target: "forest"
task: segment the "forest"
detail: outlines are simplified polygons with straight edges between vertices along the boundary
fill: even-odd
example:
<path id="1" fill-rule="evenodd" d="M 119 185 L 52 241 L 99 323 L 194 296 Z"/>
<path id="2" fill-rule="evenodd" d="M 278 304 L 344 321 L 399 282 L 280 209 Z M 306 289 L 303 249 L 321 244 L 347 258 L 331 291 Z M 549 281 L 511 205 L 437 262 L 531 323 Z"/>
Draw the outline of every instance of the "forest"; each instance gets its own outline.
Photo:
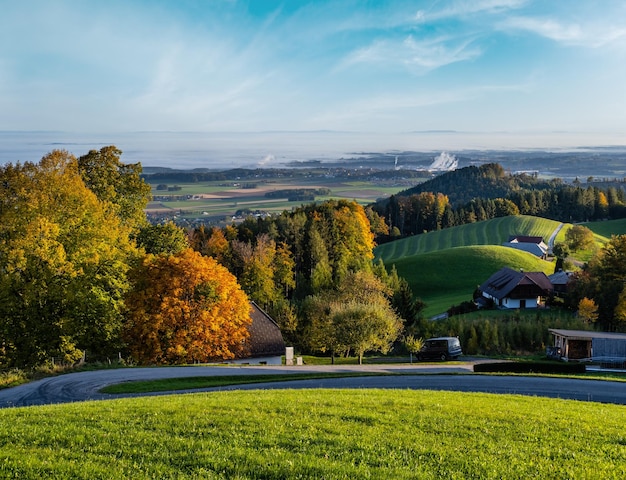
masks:
<path id="1" fill-rule="evenodd" d="M 176 364 L 223 360 L 245 356 L 250 299 L 255 301 L 277 321 L 286 341 L 304 353 L 328 355 L 356 355 L 361 361 L 367 352 L 388 352 L 394 348 L 406 351 L 410 339 L 437 332 L 421 315 L 424 304 L 392 267 L 373 261 L 376 241 L 446 227 L 445 215 L 459 212 L 448 198 L 457 188 L 452 182 L 446 191 L 399 194 L 382 205 L 364 207 L 353 201 L 339 200 L 311 203 L 265 218 L 249 217 L 242 222 L 224 227 L 205 226 L 183 229 L 171 223 L 149 224 L 144 211 L 151 195 L 140 164 L 124 164 L 119 149 L 110 145 L 77 158 L 65 151 L 55 150 L 36 163 L 6 164 L 0 171 L 0 369 L 34 367 L 54 360 L 64 363 L 116 358 L 142 364 Z M 544 189 L 532 190 L 533 179 L 523 178 L 524 187 L 513 188 L 513 180 L 494 165 L 471 170 L 471 174 L 494 184 L 494 194 L 504 192 L 499 182 L 508 182 L 512 191 L 494 199 L 473 199 L 457 208 L 474 208 L 462 218 L 514 215 L 522 211 L 514 201 L 527 202 L 540 216 L 549 210 L 565 215 L 609 215 L 623 205 L 622 193 L 549 183 Z M 577 277 L 572 296 L 564 304 L 575 311 L 585 298 L 588 318 L 609 329 L 620 329 L 626 321 L 626 237 L 614 237 Z M 484 343 L 465 323 L 444 324 L 445 333 L 465 336 L 477 346 Z M 498 343 L 513 351 L 521 346 L 512 340 L 499 338 Z M 494 337 L 498 336 L 483 326 L 478 331 Z M 528 335 L 515 334 L 520 342 L 528 342 Z M 462 168 L 456 181 L 466 182 Z M 491 192 L 483 186 L 475 191 Z"/>
<path id="2" fill-rule="evenodd" d="M 583 186 L 579 181 L 567 185 L 559 179 L 547 181 L 539 179 L 536 175 L 506 173 L 500 164 L 486 164 L 478 167 L 470 166 L 449 172 L 378 202 L 372 206 L 373 210 L 387 221 L 390 233 L 388 238 L 377 238 L 378 242 L 500 217 L 520 214 L 537 216 L 568 223 L 622 218 L 626 217 L 626 206 L 623 188 L 611 182 L 603 189 L 601 183 Z"/>

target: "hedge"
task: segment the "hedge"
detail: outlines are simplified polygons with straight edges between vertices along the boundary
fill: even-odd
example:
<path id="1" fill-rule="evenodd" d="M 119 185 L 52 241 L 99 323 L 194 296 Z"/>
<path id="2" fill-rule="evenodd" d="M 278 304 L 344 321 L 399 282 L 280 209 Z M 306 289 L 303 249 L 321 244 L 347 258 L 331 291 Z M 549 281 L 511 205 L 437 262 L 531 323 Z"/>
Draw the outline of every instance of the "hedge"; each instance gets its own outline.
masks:
<path id="1" fill-rule="evenodd" d="M 474 365 L 474 372 L 478 373 L 491 372 L 524 373 L 563 373 L 567 374 L 586 373 L 586 368 L 585 364 L 579 363 L 569 363 L 529 362 L 495 362 L 493 363 L 482 363 Z"/>

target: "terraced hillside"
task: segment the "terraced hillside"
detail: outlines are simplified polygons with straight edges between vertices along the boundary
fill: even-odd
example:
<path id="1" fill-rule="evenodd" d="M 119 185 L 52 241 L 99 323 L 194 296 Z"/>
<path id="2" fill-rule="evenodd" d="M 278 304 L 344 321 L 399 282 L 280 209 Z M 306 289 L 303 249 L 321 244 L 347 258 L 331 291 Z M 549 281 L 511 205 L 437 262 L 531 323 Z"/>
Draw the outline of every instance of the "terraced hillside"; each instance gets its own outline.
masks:
<path id="1" fill-rule="evenodd" d="M 387 265 L 406 257 L 457 247 L 480 245 L 500 245 L 508 240 L 510 235 L 520 235 L 541 236 L 547 244 L 550 237 L 560 224 L 559 222 L 537 217 L 521 215 L 502 217 L 491 220 L 435 231 L 398 240 L 378 246 L 374 252 L 377 259 L 381 258 Z M 566 227 L 559 234 L 556 241 L 563 241 Z"/>
<path id="2" fill-rule="evenodd" d="M 408 281 L 415 295 L 423 300 L 427 306 L 424 313 L 427 317 L 444 312 L 451 306 L 470 300 L 475 289 L 492 274 L 504 266 L 527 271 L 542 271 L 547 274 L 554 273 L 554 263 L 542 260 L 532 254 L 501 246 L 475 245 L 477 246 L 458 247 L 409 256 L 385 264 L 389 266 L 395 265 L 399 275 Z"/>

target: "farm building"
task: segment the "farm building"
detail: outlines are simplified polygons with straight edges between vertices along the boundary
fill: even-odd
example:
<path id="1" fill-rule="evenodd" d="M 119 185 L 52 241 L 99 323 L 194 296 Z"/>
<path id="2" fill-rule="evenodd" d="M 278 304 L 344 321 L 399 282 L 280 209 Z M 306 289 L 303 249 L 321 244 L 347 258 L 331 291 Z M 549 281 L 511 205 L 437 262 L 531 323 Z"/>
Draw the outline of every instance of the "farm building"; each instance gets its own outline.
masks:
<path id="1" fill-rule="evenodd" d="M 250 335 L 246 341 L 247 347 L 247 353 L 244 357 L 234 360 L 229 361 L 229 363 L 246 364 L 256 364 L 279 365 L 282 363 L 282 357 L 285 353 L 285 344 L 279 327 L 273 319 L 255 303 L 251 301 L 251 314 L 252 322 L 248 328 Z"/>
<path id="2" fill-rule="evenodd" d="M 589 361 L 614 366 L 618 366 L 622 367 L 626 366 L 626 333 L 619 333 L 588 331 L 555 329 L 549 329 L 550 333 L 554 336 L 554 346 L 558 353 L 558 357 L 564 360 Z"/>
<path id="3" fill-rule="evenodd" d="M 516 236 L 510 236 L 508 242 L 503 243 L 503 246 L 513 248 L 531 253 L 537 257 L 545 259 L 548 253 L 548 247 L 544 242 L 542 237 L 518 235 Z"/>
<path id="4" fill-rule="evenodd" d="M 554 294 L 557 295 L 563 295 L 567 293 L 567 288 L 572 272 L 560 270 L 548 276 L 548 277 L 553 286 Z"/>
<path id="5" fill-rule="evenodd" d="M 552 294 L 553 288 L 551 283 L 547 276 L 542 272 L 529 272 L 517 271 L 507 267 L 504 267 L 486 280 L 479 288 L 484 298 L 493 301 L 495 306 L 501 308 L 514 309 L 537 308 L 541 306 L 545 303 L 545 299 Z"/>

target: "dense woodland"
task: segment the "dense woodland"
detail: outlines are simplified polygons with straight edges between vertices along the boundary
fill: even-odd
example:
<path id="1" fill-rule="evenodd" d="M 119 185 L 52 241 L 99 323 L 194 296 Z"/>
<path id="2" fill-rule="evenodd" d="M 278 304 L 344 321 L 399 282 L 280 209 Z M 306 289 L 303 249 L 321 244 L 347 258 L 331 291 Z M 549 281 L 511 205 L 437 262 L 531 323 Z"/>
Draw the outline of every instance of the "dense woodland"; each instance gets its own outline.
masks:
<path id="1" fill-rule="evenodd" d="M 379 243 L 401 236 L 408 236 L 499 217 L 520 214 L 538 216 L 568 223 L 597 220 L 622 218 L 626 217 L 626 207 L 624 191 L 618 184 L 610 183 L 603 187 L 601 183 L 584 186 L 579 183 L 565 184 L 560 180 L 544 181 L 533 175 L 523 174 L 513 175 L 506 173 L 500 164 L 487 164 L 478 167 L 472 166 L 449 172 L 378 202 L 373 207 L 377 214 L 384 218 L 390 230 L 390 237 L 376 239 Z"/>
<path id="2" fill-rule="evenodd" d="M 502 197 L 472 200 L 456 208 L 448 196 L 461 189 L 453 183 L 446 192 L 406 192 L 370 209 L 346 200 L 309 204 L 270 218 L 249 218 L 237 225 L 182 230 L 172 224 L 150 225 L 144 214 L 151 188 L 142 180 L 140 164 L 123 164 L 120 151 L 111 145 L 77 158 L 65 151 L 53 151 L 38 163 L 8 164 L 0 169 L 0 369 L 32 367 L 54 360 L 70 364 L 85 359 L 121 358 L 145 364 L 202 362 L 245 355 L 250 298 L 276 319 L 286 340 L 303 353 L 362 356 L 367 352 L 406 348 L 403 340 L 433 334 L 460 335 L 472 350 L 488 352 L 480 346 L 496 341 L 506 352 L 528 347 L 528 335 L 537 340 L 536 331 L 501 336 L 508 327 L 495 334 L 488 327 L 447 322 L 438 326 L 420 317 L 423 306 L 417 293 L 393 270 L 372 261 L 376 238 L 388 238 L 394 229 L 406 235 L 453 225 L 442 220 L 463 211 L 465 221 L 514 214 L 531 207 L 538 216 L 550 211 L 565 215 L 605 218 L 622 206 L 623 194 L 553 183 L 533 191 L 533 179 L 524 177 L 523 187 L 496 165 L 469 168 L 474 182 L 484 177 Z M 615 237 L 576 277 L 573 290 L 563 304 L 590 322 L 598 322 L 603 328 L 621 329 L 626 321 L 626 237 Z M 466 182 L 463 170 L 455 177 L 448 173 L 440 180 Z M 501 181 L 509 184 L 509 191 L 501 190 Z M 475 191 L 489 192 L 484 185 Z"/>

